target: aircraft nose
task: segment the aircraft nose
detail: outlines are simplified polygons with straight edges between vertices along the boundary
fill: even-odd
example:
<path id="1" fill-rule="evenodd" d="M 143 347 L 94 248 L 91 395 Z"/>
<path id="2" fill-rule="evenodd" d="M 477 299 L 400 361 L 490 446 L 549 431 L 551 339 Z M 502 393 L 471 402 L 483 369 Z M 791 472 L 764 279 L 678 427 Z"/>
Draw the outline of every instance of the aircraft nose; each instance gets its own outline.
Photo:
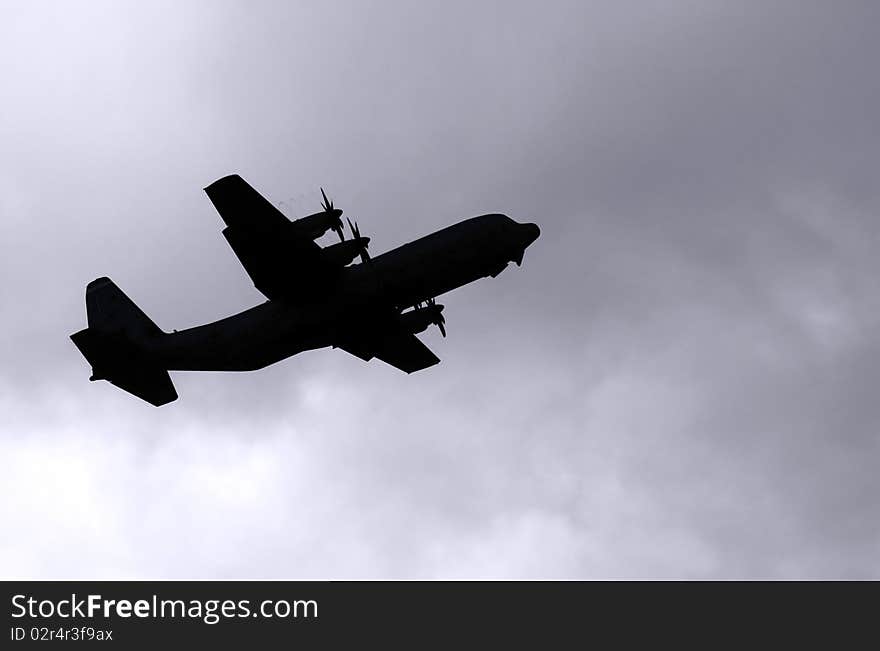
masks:
<path id="1" fill-rule="evenodd" d="M 522 224 L 523 228 L 524 238 L 525 241 L 524 245 L 528 246 L 536 240 L 540 235 L 540 229 L 537 224 L 531 223 Z"/>

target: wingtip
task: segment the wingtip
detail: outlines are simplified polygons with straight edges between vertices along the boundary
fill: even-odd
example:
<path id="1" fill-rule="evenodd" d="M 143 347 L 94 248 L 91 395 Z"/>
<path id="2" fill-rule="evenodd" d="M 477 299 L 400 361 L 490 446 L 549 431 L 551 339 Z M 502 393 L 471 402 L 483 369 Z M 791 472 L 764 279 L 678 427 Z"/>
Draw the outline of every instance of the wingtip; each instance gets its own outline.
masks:
<path id="1" fill-rule="evenodd" d="M 243 181 L 242 177 L 237 173 L 232 173 L 218 179 L 203 188 L 204 191 L 207 192 L 211 189 L 215 188 L 222 184 L 226 184 L 231 181 Z"/>

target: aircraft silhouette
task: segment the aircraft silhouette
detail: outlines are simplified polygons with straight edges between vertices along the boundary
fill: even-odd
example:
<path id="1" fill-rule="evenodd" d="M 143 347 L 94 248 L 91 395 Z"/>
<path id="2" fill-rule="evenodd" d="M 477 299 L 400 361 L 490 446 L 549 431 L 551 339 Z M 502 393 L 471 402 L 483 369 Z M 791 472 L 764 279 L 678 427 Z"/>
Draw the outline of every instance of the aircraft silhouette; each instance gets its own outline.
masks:
<path id="1" fill-rule="evenodd" d="M 170 333 L 164 332 L 107 277 L 98 278 L 86 286 L 87 327 L 69 336 L 92 366 L 91 380 L 106 380 L 158 407 L 178 398 L 168 370 L 246 371 L 259 369 L 303 351 L 333 346 L 368 361 L 375 357 L 409 374 L 436 364 L 440 361 L 415 335 L 435 324 L 446 337 L 443 308 L 434 297 L 486 276 L 498 276 L 511 261 L 520 266 L 526 248 L 541 235 L 537 224 L 516 222 L 502 214 L 489 214 L 468 219 L 372 258 L 367 251 L 369 241 L 349 219 L 350 239 L 345 240 L 340 208 L 335 208 L 322 189 L 322 211 L 292 222 L 238 175 L 228 175 L 204 189 L 226 225 L 223 234 L 256 286 L 269 300 L 243 312 L 208 324 Z M 334 231 L 341 241 L 323 248 L 314 241 L 330 230 Z"/>

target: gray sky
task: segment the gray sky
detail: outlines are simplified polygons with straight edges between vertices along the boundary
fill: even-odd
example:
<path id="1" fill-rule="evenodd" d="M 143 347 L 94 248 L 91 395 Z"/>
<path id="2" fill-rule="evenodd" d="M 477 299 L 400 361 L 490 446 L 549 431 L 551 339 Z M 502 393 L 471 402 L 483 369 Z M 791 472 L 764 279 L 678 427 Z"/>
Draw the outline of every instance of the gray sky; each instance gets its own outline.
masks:
<path id="1" fill-rule="evenodd" d="M 344 578 L 880 577 L 880 339 L 878 150 L 880 9 L 870 1 L 658 2 L 237 2 L 4 2 L 0 11 L 0 231 L 4 337 L 0 343 L 0 577 L 11 578 Z M 443 364 L 412 376 L 332 350 L 306 353 L 254 374 L 175 373 L 180 400 L 158 410 L 104 383 L 90 383 L 88 365 L 66 336 L 85 326 L 84 286 L 107 274 L 164 329 L 196 326 L 261 302 L 220 233 L 222 223 L 200 188 L 236 171 L 294 217 L 319 209 L 319 184 L 362 226 L 377 253 L 464 218 L 493 210 L 542 226 L 542 236 L 527 252 L 524 265 L 444 296 L 450 337 L 425 333 Z"/>

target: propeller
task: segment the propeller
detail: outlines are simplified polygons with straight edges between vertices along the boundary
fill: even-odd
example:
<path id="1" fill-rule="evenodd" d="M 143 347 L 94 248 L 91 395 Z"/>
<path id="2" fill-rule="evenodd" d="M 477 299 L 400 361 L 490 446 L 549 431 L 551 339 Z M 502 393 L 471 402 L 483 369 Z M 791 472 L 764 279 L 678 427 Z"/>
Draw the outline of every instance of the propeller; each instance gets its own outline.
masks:
<path id="1" fill-rule="evenodd" d="M 336 232 L 340 239 L 340 241 L 344 241 L 344 232 L 340 217 L 342 213 L 342 210 L 334 208 L 333 202 L 327 196 L 323 188 L 320 188 L 322 196 L 322 207 L 326 213 L 331 213 L 338 212 L 336 223 L 330 227 L 335 232 Z"/>
<path id="2" fill-rule="evenodd" d="M 434 324 L 438 327 L 443 337 L 446 338 L 446 331 L 445 326 L 446 320 L 442 313 L 444 306 L 436 304 L 436 298 L 430 298 L 427 302 L 427 306 L 436 310 L 436 312 Z"/>
<path id="3" fill-rule="evenodd" d="M 320 188 L 322 196 L 322 206 L 326 212 L 331 212 L 334 210 L 333 201 L 329 200 L 323 188 Z"/>
<path id="4" fill-rule="evenodd" d="M 351 220 L 347 218 L 347 220 L 353 239 L 359 243 L 359 254 L 362 262 L 366 262 L 371 259 L 367 250 L 369 238 L 361 236 L 359 230 L 357 223 L 352 224 Z"/>
<path id="5" fill-rule="evenodd" d="M 424 308 L 421 302 L 417 303 L 413 308 L 418 311 L 424 309 L 434 311 L 431 322 L 438 327 L 443 337 L 446 338 L 446 331 L 445 326 L 446 320 L 442 313 L 444 306 L 443 304 L 437 305 L 435 298 L 430 298 L 425 303 Z"/>

